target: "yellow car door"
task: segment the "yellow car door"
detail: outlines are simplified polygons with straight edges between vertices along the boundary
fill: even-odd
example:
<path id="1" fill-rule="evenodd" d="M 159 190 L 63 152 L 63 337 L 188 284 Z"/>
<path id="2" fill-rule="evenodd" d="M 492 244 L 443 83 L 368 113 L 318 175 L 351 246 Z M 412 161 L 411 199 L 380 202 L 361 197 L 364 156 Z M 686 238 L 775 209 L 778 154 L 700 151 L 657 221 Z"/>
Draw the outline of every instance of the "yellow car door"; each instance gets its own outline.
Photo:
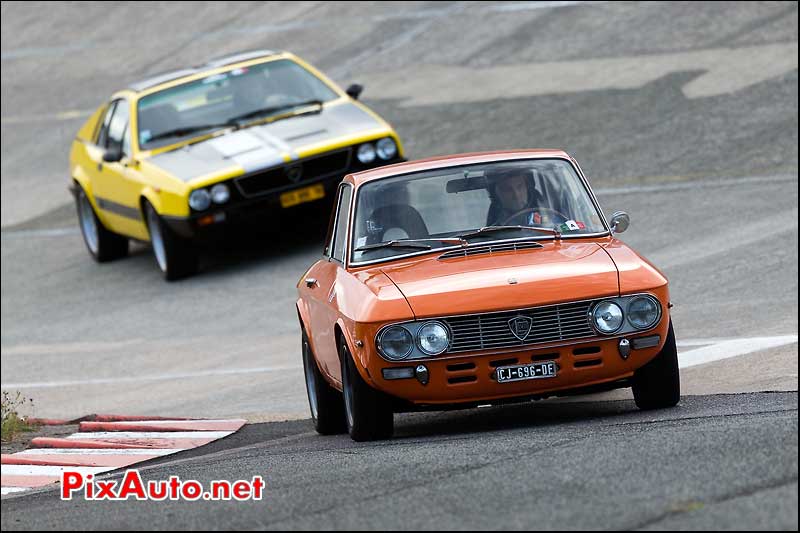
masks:
<path id="1" fill-rule="evenodd" d="M 89 157 L 97 158 L 92 177 L 95 200 L 109 229 L 118 233 L 144 240 L 148 240 L 148 233 L 141 212 L 139 201 L 143 185 L 140 172 L 136 168 L 131 148 L 130 103 L 124 97 L 116 100 L 110 105 L 97 139 L 99 150 Z"/>

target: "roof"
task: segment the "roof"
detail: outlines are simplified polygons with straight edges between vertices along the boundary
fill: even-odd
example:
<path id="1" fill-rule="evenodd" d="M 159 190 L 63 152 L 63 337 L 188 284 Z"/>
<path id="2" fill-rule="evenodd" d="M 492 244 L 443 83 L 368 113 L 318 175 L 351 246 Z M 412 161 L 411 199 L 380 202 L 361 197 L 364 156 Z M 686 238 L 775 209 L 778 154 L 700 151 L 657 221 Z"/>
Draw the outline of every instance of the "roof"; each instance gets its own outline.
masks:
<path id="1" fill-rule="evenodd" d="M 143 80 L 131 84 L 127 87 L 134 91 L 139 92 L 173 80 L 192 75 L 205 71 L 249 60 L 275 55 L 279 53 L 271 50 L 262 49 L 231 54 L 213 59 L 202 65 L 193 67 L 160 73 Z"/>
<path id="2" fill-rule="evenodd" d="M 391 176 L 455 166 L 521 159 L 571 158 L 567 153 L 561 150 L 549 149 L 526 149 L 524 150 L 512 150 L 466 153 L 434 157 L 385 166 L 357 173 L 351 175 L 353 183 L 357 187 L 367 182 Z"/>

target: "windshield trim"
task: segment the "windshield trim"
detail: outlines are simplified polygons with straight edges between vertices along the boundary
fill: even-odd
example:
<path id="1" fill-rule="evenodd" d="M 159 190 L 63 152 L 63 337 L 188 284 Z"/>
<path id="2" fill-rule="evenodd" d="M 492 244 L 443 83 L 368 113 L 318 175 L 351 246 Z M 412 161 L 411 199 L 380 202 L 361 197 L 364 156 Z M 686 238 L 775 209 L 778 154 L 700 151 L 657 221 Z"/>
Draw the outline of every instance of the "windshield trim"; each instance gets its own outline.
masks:
<path id="1" fill-rule="evenodd" d="M 599 214 L 602 223 L 605 231 L 588 234 L 561 234 L 560 239 L 593 238 L 612 235 L 607 218 L 602 210 L 596 197 L 581 169 L 572 158 L 555 156 L 545 157 L 522 157 L 516 158 L 456 165 L 410 172 L 400 173 L 371 180 L 356 187 L 351 206 L 351 216 L 350 225 L 354 224 L 359 197 L 363 186 L 373 183 L 402 176 L 409 176 L 417 174 L 422 174 L 441 169 L 456 169 L 483 164 L 536 160 L 546 161 L 551 160 L 558 160 L 567 162 L 571 166 L 578 176 L 593 205 Z M 353 261 L 353 254 L 355 249 L 353 241 L 354 235 L 352 232 L 347 243 L 346 267 L 359 267 L 443 251 L 447 251 L 452 249 L 463 248 L 463 245 L 458 245 L 436 248 L 365 261 Z M 487 245 L 485 244 L 525 240 L 556 240 L 555 236 L 549 235 L 544 235 L 540 237 L 529 236 L 524 238 L 491 240 L 478 243 L 470 243 L 468 247 L 476 244 Z"/>
<path id="2" fill-rule="evenodd" d="M 428 250 L 424 250 L 366 261 L 353 262 L 349 262 L 348 267 L 361 267 L 369 265 L 424 255 L 434 253 L 443 253 L 447 251 L 458 249 L 468 249 L 477 246 L 481 246 L 514 242 L 545 241 L 556 241 L 553 236 L 544 236 L 540 237 L 528 237 L 509 239 L 500 239 L 471 243 L 465 247 L 462 245 L 450 245 L 445 247 L 435 248 Z M 584 234 L 564 235 L 558 240 L 573 239 L 595 238 L 609 235 L 609 232 L 599 232 L 601 233 Z"/>

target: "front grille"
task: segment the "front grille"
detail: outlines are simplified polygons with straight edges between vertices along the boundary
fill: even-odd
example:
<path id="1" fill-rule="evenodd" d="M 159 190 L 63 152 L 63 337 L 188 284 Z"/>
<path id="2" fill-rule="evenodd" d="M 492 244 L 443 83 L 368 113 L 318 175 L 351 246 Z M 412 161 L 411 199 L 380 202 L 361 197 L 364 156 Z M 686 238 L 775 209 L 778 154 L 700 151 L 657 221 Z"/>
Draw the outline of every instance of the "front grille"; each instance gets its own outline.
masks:
<path id="1" fill-rule="evenodd" d="M 542 245 L 537 242 L 518 242 L 504 243 L 481 246 L 474 246 L 446 252 L 438 257 L 439 260 L 457 258 L 476 255 L 497 253 L 501 252 L 514 251 L 537 248 L 542 248 Z"/>
<path id="2" fill-rule="evenodd" d="M 347 149 L 314 157 L 246 175 L 235 180 L 243 196 L 251 197 L 292 187 L 315 181 L 319 179 L 337 174 L 345 174 L 349 166 L 351 149 Z M 290 179 L 290 175 L 295 175 L 294 179 Z"/>
<path id="3" fill-rule="evenodd" d="M 522 310 L 443 318 L 450 329 L 452 335 L 448 353 L 452 353 L 518 347 L 550 342 L 570 340 L 598 336 L 590 324 L 589 312 L 592 302 L 578 302 L 540 307 Z M 521 341 L 513 333 L 508 322 L 518 316 L 528 317 L 533 320 L 530 332 Z"/>

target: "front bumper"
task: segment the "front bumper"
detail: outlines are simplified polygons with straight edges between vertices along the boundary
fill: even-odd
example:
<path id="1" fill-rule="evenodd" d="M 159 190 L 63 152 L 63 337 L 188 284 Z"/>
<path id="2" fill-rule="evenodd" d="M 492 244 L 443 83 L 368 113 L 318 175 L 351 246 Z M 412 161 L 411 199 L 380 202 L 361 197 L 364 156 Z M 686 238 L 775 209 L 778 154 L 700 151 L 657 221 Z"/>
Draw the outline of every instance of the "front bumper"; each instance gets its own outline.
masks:
<path id="1" fill-rule="evenodd" d="M 623 336 L 635 346 L 624 359 L 620 352 L 620 337 L 596 338 L 569 344 L 553 344 L 515 351 L 495 351 L 483 354 L 423 359 L 402 363 L 389 363 L 376 356 L 367 358 L 366 370 L 372 386 L 396 398 L 420 407 L 428 406 L 467 405 L 519 398 L 540 398 L 565 394 L 576 390 L 613 384 L 625 386 L 636 370 L 656 356 L 663 347 L 667 337 L 669 317 L 665 316 L 657 327 L 646 332 Z M 549 378 L 500 383 L 496 379 L 496 367 L 555 360 L 557 367 L 557 376 Z M 414 378 L 391 380 L 383 378 L 383 369 L 421 365 L 426 365 L 429 383 L 425 384 Z M 637 339 L 651 339 L 651 345 L 637 348 Z M 658 337 L 656 345 L 652 343 L 654 337 Z"/>
<path id="2" fill-rule="evenodd" d="M 371 165 L 351 164 L 346 169 L 319 177 L 313 175 L 293 183 L 280 182 L 274 187 L 266 187 L 262 190 L 248 193 L 237 181 L 245 178 L 250 179 L 254 176 L 242 176 L 221 182 L 228 185 L 231 195 L 229 201 L 222 205 L 212 205 L 209 209 L 199 212 L 194 211 L 187 217 L 164 216 L 163 220 L 175 233 L 184 238 L 199 238 L 218 230 L 219 227 L 248 221 L 254 218 L 273 216 L 293 207 L 282 207 L 280 199 L 282 194 L 316 185 L 323 185 L 325 192 L 324 197 L 313 201 L 332 199 L 338 185 L 346 174 L 397 163 L 404 162 L 405 158 L 397 158 Z M 280 168 L 268 171 L 271 175 L 284 169 Z M 264 179 L 269 179 L 275 176 L 265 176 Z M 301 202 L 298 206 L 306 205 Z"/>

